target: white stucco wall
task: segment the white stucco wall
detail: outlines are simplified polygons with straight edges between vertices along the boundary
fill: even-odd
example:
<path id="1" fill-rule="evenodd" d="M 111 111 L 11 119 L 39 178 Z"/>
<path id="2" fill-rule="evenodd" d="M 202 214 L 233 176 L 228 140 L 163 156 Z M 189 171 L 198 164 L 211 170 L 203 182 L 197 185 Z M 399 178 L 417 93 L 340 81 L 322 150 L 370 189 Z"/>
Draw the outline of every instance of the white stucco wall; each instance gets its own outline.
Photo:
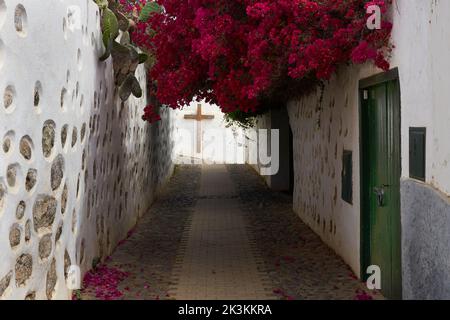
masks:
<path id="1" fill-rule="evenodd" d="M 140 99 L 132 98 L 122 105 L 116 94 L 111 59 L 104 63 L 97 60 L 102 50 L 98 7 L 91 0 L 0 0 L 0 145 L 0 299 L 22 299 L 26 297 L 40 299 L 66 299 L 71 297 L 65 282 L 65 268 L 71 264 L 80 266 L 83 273 L 90 269 L 95 258 L 105 258 L 126 235 L 150 205 L 156 192 L 171 172 L 171 115 L 169 111 L 163 111 L 163 121 L 156 127 L 151 127 L 140 119 L 147 99 L 145 95 Z M 142 86 L 146 84 L 146 71 L 141 65 L 136 74 Z M 31 175 L 27 181 L 27 173 L 35 173 L 35 184 Z M 16 213 L 18 207 L 25 208 L 23 213 Z M 164 152 L 156 153 L 160 147 L 165 148 Z"/>

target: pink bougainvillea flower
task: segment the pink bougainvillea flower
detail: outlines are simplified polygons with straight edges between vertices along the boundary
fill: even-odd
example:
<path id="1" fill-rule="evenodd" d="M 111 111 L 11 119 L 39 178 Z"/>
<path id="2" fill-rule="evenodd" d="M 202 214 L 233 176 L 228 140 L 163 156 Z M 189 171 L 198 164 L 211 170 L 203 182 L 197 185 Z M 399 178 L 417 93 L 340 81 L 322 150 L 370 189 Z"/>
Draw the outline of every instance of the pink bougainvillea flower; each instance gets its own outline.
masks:
<path id="1" fill-rule="evenodd" d="M 98 266 L 94 269 L 87 273 L 84 278 L 83 283 L 84 288 L 93 288 L 95 293 L 96 298 L 104 300 L 115 300 L 119 299 L 123 297 L 123 293 L 117 289 L 120 282 L 127 278 L 129 274 L 120 270 L 116 268 L 106 266 L 102 264 Z"/>
<path id="2" fill-rule="evenodd" d="M 384 70 L 389 68 L 388 56 L 391 48 L 389 42 L 392 26 L 389 21 L 382 20 L 381 29 L 369 30 L 366 26 L 367 14 L 366 9 L 368 5 L 378 5 L 384 13 L 392 0 L 220 0 L 216 1 L 208 0 L 182 1 L 176 0 L 156 0 L 165 9 L 159 14 L 154 14 L 146 21 L 138 21 L 131 35 L 133 43 L 155 56 L 155 63 L 149 74 L 150 84 L 150 95 L 155 97 L 160 103 L 175 109 L 188 104 L 195 98 L 218 104 L 224 112 L 239 110 L 253 112 L 263 109 L 267 100 L 280 93 L 301 90 L 295 86 L 303 80 L 313 83 L 330 79 L 339 66 L 351 63 L 360 64 L 370 62 Z M 119 0 L 125 11 L 139 13 L 143 4 L 151 0 Z M 147 106 L 144 111 L 143 119 L 152 123 L 161 119 L 153 106 Z M 383 13 L 383 20 L 389 16 Z"/>
<path id="3" fill-rule="evenodd" d="M 365 292 L 364 290 L 357 290 L 356 293 L 356 295 L 354 299 L 357 300 L 373 300 L 373 297 Z"/>

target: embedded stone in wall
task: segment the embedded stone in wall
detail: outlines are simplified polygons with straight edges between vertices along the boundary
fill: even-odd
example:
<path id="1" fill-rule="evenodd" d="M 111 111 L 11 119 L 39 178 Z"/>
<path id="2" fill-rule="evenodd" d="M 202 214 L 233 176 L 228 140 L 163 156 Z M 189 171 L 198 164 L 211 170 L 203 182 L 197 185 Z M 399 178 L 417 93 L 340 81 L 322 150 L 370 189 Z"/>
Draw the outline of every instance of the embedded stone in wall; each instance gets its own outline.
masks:
<path id="1" fill-rule="evenodd" d="M 67 250 L 65 250 L 64 257 L 64 275 L 67 280 L 67 278 L 69 269 L 72 263 L 71 264 L 71 259 L 69 254 Z"/>
<path id="2" fill-rule="evenodd" d="M 1 214 L 4 207 L 6 195 L 6 189 L 2 182 L 0 180 L 0 214 Z"/>
<path id="3" fill-rule="evenodd" d="M 41 93 L 42 95 L 42 86 L 40 82 L 38 80 L 35 85 L 34 94 L 34 106 L 37 107 L 39 106 L 40 98 Z"/>
<path id="4" fill-rule="evenodd" d="M 1 298 L 6 290 L 9 286 L 11 281 L 12 275 L 13 274 L 12 271 L 9 271 L 4 277 L 0 279 L 0 298 Z"/>
<path id="5" fill-rule="evenodd" d="M 33 260 L 31 255 L 29 254 L 22 254 L 21 256 L 17 258 L 15 266 L 15 272 L 16 284 L 18 287 L 24 285 L 29 278 L 30 278 L 32 274 L 33 264 Z"/>
<path id="6" fill-rule="evenodd" d="M 26 205 L 24 201 L 20 201 L 16 209 L 16 218 L 17 220 L 21 220 L 23 217 L 25 213 Z"/>
<path id="7" fill-rule="evenodd" d="M 34 227 L 36 231 L 39 231 L 40 229 L 49 227 L 53 224 L 55 217 L 57 205 L 57 201 L 54 197 L 46 195 L 40 195 L 36 201 L 33 208 L 33 217 Z"/>
<path id="8" fill-rule="evenodd" d="M 13 86 L 10 85 L 5 89 L 4 94 L 3 100 L 4 106 L 4 108 L 8 110 L 9 109 L 13 106 L 13 104 L 15 96 L 15 90 Z"/>
<path id="9" fill-rule="evenodd" d="M 25 300 L 35 300 L 36 298 L 36 294 L 33 290 L 33 292 L 28 293 L 25 298 Z"/>
<path id="10" fill-rule="evenodd" d="M 32 139 L 27 136 L 26 136 L 22 138 L 20 142 L 20 147 L 19 145 L 21 155 L 27 160 L 30 160 L 32 155 L 32 149 L 31 144 L 32 146 Z"/>
<path id="11" fill-rule="evenodd" d="M 76 144 L 77 140 L 77 129 L 78 128 L 74 127 L 72 133 L 72 141 L 71 145 L 73 148 Z"/>
<path id="12" fill-rule="evenodd" d="M 68 125 L 67 124 L 63 126 L 61 132 L 61 143 L 63 148 L 64 148 L 67 140 L 68 129 Z"/>
<path id="13" fill-rule="evenodd" d="M 25 225 L 25 241 L 28 242 L 30 241 L 31 237 L 31 220 L 27 220 L 26 224 Z"/>
<path id="14" fill-rule="evenodd" d="M 76 209 L 74 209 L 72 215 L 72 232 L 75 233 L 77 222 L 77 214 Z"/>
<path id="15" fill-rule="evenodd" d="M 16 185 L 16 179 L 20 166 L 17 164 L 12 164 L 8 166 L 7 171 L 7 182 L 9 187 L 15 187 Z"/>
<path id="16" fill-rule="evenodd" d="M 44 124 L 42 132 L 42 145 L 44 157 L 48 158 L 51 154 L 54 146 L 55 140 L 55 124 L 53 121 L 49 120 L 44 123 Z"/>
<path id="17" fill-rule="evenodd" d="M 63 222 L 61 221 L 56 232 L 55 237 L 55 242 L 59 241 L 60 238 L 63 230 Z"/>
<path id="18" fill-rule="evenodd" d="M 64 214 L 66 210 L 67 202 L 68 192 L 68 188 L 66 184 L 65 183 L 61 197 L 61 212 L 64 216 Z"/>
<path id="19" fill-rule="evenodd" d="M 58 155 L 55 159 L 52 164 L 51 171 L 51 184 L 52 190 L 54 190 L 58 189 L 61 183 L 64 173 L 64 158 L 62 155 Z"/>
<path id="20" fill-rule="evenodd" d="M 56 262 L 55 258 L 53 258 L 50 268 L 47 274 L 46 285 L 46 294 L 48 299 L 50 300 L 52 299 L 57 280 L 56 267 Z"/>
<path id="21" fill-rule="evenodd" d="M 29 170 L 26 177 L 25 187 L 28 192 L 29 192 L 33 189 L 36 184 L 37 180 L 37 170 L 35 169 L 29 169 Z"/>
<path id="22" fill-rule="evenodd" d="M 80 139 L 83 144 L 84 140 L 86 132 L 86 123 L 83 123 L 80 134 Z"/>
<path id="23" fill-rule="evenodd" d="M 17 33 L 20 37 L 26 37 L 27 33 L 27 14 L 25 9 L 23 5 L 21 4 L 20 4 L 16 6 L 15 11 L 14 18 L 14 22 Z"/>
<path id="24" fill-rule="evenodd" d="M 10 229 L 9 238 L 11 248 L 15 248 L 16 247 L 20 244 L 21 238 L 21 232 L 20 227 L 18 224 L 14 224 Z"/>
<path id="25" fill-rule="evenodd" d="M 39 253 L 39 257 L 43 260 L 49 257 L 51 253 L 52 249 L 52 234 L 48 234 L 43 236 L 39 243 L 39 247 L 38 249 Z"/>
<path id="26" fill-rule="evenodd" d="M 11 141 L 10 137 L 5 137 L 5 138 L 2 145 L 3 151 L 6 153 L 8 153 L 11 147 Z"/>
<path id="27" fill-rule="evenodd" d="M 84 262 L 85 248 L 85 241 L 86 240 L 82 239 L 80 249 L 80 263 L 83 263 Z M 102 249 L 102 248 L 103 247 L 99 248 Z"/>

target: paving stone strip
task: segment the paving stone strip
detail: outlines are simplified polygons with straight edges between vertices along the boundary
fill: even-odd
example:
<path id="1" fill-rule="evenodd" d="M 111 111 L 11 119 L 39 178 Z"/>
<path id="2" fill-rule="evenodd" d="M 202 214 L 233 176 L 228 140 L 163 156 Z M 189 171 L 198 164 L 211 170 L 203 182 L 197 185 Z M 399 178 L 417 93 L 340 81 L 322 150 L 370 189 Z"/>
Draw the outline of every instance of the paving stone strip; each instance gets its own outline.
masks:
<path id="1" fill-rule="evenodd" d="M 179 281 L 173 293 L 175 298 L 183 300 L 233 300 L 268 299 L 272 296 L 266 289 L 264 279 L 266 275 L 257 268 L 258 257 L 252 248 L 243 217 L 243 213 L 237 200 L 235 187 L 230 178 L 225 166 L 221 165 L 203 167 L 199 199 L 196 205 L 190 227 L 185 235 L 186 243 L 186 248 L 180 252 L 179 260 L 181 263 L 178 272 L 173 276 Z"/>

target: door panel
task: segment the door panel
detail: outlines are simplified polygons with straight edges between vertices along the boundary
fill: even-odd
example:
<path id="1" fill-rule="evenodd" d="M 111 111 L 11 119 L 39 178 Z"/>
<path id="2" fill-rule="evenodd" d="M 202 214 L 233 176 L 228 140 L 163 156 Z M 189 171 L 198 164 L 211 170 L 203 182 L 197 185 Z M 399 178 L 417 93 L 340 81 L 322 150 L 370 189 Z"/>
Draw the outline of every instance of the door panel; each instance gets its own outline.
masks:
<path id="1" fill-rule="evenodd" d="M 363 269 L 370 265 L 376 265 L 380 267 L 382 292 L 388 298 L 401 298 L 400 237 L 400 210 L 399 206 L 400 156 L 400 106 L 398 96 L 398 81 L 389 81 L 364 89 L 362 107 L 362 185 L 363 189 L 362 193 L 363 245 Z"/>

